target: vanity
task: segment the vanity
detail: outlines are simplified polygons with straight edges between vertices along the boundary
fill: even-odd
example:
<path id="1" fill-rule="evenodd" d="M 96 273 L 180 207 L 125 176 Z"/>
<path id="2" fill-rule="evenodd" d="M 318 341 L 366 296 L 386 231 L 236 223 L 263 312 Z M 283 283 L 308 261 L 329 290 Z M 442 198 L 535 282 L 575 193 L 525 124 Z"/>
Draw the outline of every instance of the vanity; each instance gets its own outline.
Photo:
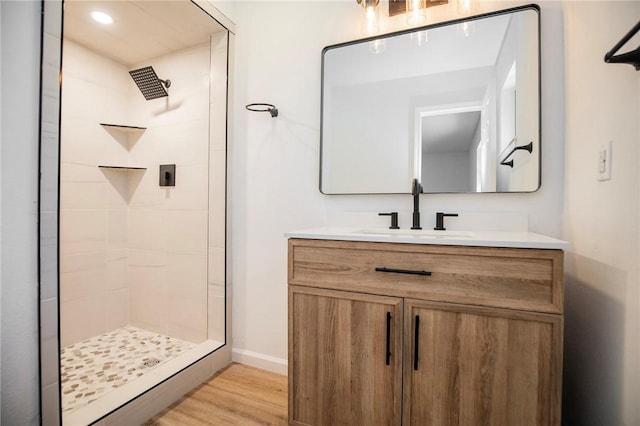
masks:
<path id="1" fill-rule="evenodd" d="M 516 425 L 560 425 L 563 319 L 563 250 L 568 243 L 529 232 L 479 232 L 335 229 L 323 228 L 288 233 L 289 349 L 289 423 L 297 425 Z"/>
<path id="2" fill-rule="evenodd" d="M 474 425 L 561 425 L 561 398 L 563 321 L 563 241 L 528 232 L 444 231 L 444 217 L 458 215 L 437 212 L 436 231 L 421 230 L 419 200 L 422 193 L 529 193 L 541 186 L 540 7 L 528 5 L 326 47 L 322 53 L 320 190 L 324 195 L 412 193 L 414 203 L 412 229 L 398 229 L 398 212 L 379 213 L 391 217 L 391 229 L 314 229 L 288 233 L 288 317 L 289 423 L 296 425 Z"/>

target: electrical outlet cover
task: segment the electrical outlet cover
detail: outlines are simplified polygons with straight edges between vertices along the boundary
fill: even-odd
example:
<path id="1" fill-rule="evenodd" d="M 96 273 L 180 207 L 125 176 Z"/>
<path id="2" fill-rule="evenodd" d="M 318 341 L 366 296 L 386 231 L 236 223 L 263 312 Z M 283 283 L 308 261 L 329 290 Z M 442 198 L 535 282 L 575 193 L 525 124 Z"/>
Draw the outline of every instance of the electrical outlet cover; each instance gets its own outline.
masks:
<path id="1" fill-rule="evenodd" d="M 612 141 L 610 141 L 601 145 L 598 152 L 598 180 L 600 181 L 611 180 L 612 156 Z"/>

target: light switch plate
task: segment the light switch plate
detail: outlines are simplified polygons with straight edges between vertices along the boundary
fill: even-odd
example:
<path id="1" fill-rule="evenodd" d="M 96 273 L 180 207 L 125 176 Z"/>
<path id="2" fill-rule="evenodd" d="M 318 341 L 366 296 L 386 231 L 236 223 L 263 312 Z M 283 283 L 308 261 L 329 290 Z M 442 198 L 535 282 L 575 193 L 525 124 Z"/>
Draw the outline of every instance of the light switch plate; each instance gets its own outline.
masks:
<path id="1" fill-rule="evenodd" d="M 600 181 L 611 180 L 611 170 L 612 164 L 611 160 L 612 156 L 612 141 L 608 141 L 600 146 L 598 153 L 598 180 Z"/>

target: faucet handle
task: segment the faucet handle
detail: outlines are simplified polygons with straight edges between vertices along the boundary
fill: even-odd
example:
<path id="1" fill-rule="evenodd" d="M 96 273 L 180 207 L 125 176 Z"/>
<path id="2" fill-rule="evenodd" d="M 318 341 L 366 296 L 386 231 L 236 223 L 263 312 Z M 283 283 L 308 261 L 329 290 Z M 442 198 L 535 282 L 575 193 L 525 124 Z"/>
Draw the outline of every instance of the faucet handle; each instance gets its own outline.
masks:
<path id="1" fill-rule="evenodd" d="M 449 213 L 437 212 L 436 215 L 436 226 L 433 230 L 441 230 L 443 231 L 447 229 L 444 226 L 444 217 L 456 217 L 459 215 L 456 213 Z"/>
<path id="2" fill-rule="evenodd" d="M 380 213 L 377 215 L 382 216 L 391 216 L 391 225 L 388 229 L 400 229 L 398 225 L 398 212 L 391 212 L 387 213 Z"/>

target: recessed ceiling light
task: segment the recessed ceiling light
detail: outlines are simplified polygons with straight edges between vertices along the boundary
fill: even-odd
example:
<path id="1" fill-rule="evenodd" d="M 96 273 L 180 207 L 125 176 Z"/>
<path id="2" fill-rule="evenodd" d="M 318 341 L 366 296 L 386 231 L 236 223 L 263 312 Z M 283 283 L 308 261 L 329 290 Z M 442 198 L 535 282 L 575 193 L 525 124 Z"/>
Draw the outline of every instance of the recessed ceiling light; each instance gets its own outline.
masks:
<path id="1" fill-rule="evenodd" d="M 106 25 L 111 24 L 114 22 L 113 18 L 109 15 L 103 12 L 97 11 L 91 11 L 91 16 L 95 21 Z"/>

